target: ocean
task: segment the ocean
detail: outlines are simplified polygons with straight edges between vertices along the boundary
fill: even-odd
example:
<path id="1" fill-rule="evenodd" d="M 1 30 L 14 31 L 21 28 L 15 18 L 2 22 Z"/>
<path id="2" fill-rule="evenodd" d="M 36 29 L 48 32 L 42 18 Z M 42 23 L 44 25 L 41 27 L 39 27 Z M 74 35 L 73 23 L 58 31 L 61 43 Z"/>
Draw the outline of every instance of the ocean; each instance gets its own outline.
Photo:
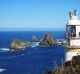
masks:
<path id="1" fill-rule="evenodd" d="M 46 33 L 47 32 L 51 32 L 56 39 L 64 39 L 65 37 L 65 31 L 4 31 L 0 32 L 0 74 L 41 74 L 46 71 L 49 71 L 54 70 L 55 66 L 55 63 L 59 68 L 62 64 L 62 58 L 64 62 L 64 60 L 65 52 L 63 47 L 59 45 L 55 45 L 54 47 L 48 47 L 48 48 L 37 46 L 38 47 L 29 48 L 23 51 L 18 51 L 18 52 L 16 51 L 14 52 L 7 50 L 10 44 L 13 39 L 19 39 L 27 41 L 32 41 L 31 39 L 33 35 L 37 36 L 39 39 L 43 38 L 43 37 Z"/>

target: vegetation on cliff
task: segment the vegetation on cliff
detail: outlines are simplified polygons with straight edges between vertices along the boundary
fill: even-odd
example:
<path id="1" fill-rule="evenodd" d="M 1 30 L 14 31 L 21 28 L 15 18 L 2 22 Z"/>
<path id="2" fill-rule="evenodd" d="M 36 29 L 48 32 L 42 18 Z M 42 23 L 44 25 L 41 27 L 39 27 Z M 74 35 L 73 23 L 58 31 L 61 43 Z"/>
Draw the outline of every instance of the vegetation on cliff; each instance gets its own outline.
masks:
<path id="1" fill-rule="evenodd" d="M 51 72 L 47 72 L 43 74 L 80 74 L 80 64 L 79 66 L 75 66 L 74 68 L 74 66 L 62 67 Z"/>
<path id="2" fill-rule="evenodd" d="M 54 70 L 55 71 L 50 71 L 43 73 L 46 74 L 80 74 L 80 55 L 76 56 L 75 55 L 71 61 L 68 61 L 64 64 L 65 65 L 59 68 Z"/>

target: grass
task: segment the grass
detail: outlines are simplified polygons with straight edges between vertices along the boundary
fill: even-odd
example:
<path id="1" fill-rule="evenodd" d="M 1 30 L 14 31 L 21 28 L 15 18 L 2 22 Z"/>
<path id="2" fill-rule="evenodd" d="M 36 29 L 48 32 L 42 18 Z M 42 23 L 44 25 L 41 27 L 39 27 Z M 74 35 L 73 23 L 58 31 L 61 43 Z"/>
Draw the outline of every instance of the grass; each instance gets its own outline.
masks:
<path id="1" fill-rule="evenodd" d="M 45 74 L 80 74 L 80 55 L 76 56 L 75 55 L 71 61 L 69 61 L 65 62 L 64 66 L 57 68 L 55 70 L 47 72 L 42 73 Z"/>
<path id="2" fill-rule="evenodd" d="M 74 66 L 61 67 L 53 71 L 49 72 L 42 73 L 45 74 L 80 74 L 80 65 L 78 65 L 74 67 Z"/>

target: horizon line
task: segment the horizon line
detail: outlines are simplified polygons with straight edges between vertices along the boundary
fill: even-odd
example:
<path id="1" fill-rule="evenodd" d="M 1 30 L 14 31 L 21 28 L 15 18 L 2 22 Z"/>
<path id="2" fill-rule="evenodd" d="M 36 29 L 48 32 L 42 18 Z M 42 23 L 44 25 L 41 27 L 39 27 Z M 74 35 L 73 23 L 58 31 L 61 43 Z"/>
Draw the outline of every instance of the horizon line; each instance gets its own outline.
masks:
<path id="1" fill-rule="evenodd" d="M 0 28 L 0 31 L 43 31 L 47 30 L 51 31 L 58 30 L 63 30 L 64 32 L 65 28 Z"/>

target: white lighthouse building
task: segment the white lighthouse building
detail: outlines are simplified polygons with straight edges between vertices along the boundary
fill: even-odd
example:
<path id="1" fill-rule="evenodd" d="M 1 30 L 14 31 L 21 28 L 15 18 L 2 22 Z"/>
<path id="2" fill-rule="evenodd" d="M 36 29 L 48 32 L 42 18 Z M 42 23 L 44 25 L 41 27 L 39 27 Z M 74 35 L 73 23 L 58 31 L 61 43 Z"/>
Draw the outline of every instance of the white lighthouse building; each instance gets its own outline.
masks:
<path id="1" fill-rule="evenodd" d="M 65 47 L 66 47 L 67 51 L 66 50 L 65 61 L 67 61 L 71 60 L 73 56 L 80 55 L 80 20 L 79 20 L 77 15 L 76 14 L 76 10 L 73 11 L 75 12 L 69 12 L 70 19 L 69 20 L 67 23 L 66 28 L 66 43 L 67 43 Z"/>

